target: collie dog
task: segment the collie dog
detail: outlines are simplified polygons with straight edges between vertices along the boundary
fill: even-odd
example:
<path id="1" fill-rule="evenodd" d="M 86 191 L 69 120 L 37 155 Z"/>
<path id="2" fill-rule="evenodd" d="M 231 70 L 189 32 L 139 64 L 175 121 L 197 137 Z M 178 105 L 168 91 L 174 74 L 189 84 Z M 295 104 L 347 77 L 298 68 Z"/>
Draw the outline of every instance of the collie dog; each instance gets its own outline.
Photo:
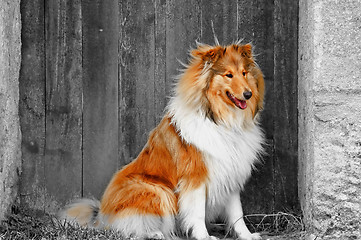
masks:
<path id="1" fill-rule="evenodd" d="M 172 238 L 180 231 L 196 239 L 211 238 L 205 224 L 222 216 L 236 237 L 247 240 L 262 239 L 258 233 L 251 233 L 245 225 L 240 198 L 240 192 L 251 173 L 253 167 L 263 149 L 263 134 L 258 122 L 259 111 L 263 108 L 264 88 L 264 81 L 262 72 L 254 60 L 251 45 L 238 42 L 227 46 L 212 46 L 199 44 L 197 48 L 191 51 L 191 58 L 189 64 L 180 76 L 175 88 L 174 95 L 167 106 L 165 115 L 159 124 L 150 134 L 148 141 L 136 159 L 115 174 L 106 189 L 100 202 L 84 199 L 68 206 L 60 213 L 63 219 L 84 226 L 115 229 L 123 233 L 125 237 L 150 238 Z"/>

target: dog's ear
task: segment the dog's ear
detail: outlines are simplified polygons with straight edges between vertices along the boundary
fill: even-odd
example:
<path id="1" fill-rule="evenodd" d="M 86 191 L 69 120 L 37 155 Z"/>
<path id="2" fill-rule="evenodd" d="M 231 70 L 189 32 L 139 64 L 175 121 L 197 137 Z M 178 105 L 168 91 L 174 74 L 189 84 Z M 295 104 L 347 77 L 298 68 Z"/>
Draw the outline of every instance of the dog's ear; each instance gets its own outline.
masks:
<path id="1" fill-rule="evenodd" d="M 191 52 L 191 55 L 196 58 L 200 58 L 205 62 L 215 62 L 224 54 L 225 48 L 221 47 L 222 46 L 212 47 L 208 46 L 206 47 L 199 47 Z"/>
<path id="2" fill-rule="evenodd" d="M 252 58 L 253 54 L 252 56 L 252 45 L 250 44 L 240 45 L 234 44 L 233 46 L 235 50 L 239 52 L 243 57 Z"/>
<path id="3" fill-rule="evenodd" d="M 252 58 L 252 45 L 250 44 L 246 44 L 241 47 L 242 51 L 242 55 L 249 58 Z"/>

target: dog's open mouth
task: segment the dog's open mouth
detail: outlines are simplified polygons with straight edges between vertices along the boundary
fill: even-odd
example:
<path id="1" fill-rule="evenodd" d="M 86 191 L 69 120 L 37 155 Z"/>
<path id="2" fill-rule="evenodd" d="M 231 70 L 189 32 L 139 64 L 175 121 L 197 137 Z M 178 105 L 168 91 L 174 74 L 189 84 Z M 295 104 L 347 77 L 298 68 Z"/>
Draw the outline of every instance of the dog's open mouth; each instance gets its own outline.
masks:
<path id="1" fill-rule="evenodd" d="M 247 104 L 245 100 L 241 100 L 235 97 L 234 95 L 227 91 L 226 93 L 228 97 L 237 107 L 241 109 L 245 109 L 247 108 Z"/>

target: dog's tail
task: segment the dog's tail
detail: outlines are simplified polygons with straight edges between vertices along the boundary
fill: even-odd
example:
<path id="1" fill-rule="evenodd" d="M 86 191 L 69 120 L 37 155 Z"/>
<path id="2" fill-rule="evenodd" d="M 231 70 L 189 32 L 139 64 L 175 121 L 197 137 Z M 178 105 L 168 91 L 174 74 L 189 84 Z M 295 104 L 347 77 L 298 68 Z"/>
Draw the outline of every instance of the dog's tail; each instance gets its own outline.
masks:
<path id="1" fill-rule="evenodd" d="M 59 212 L 59 219 L 67 224 L 83 226 L 84 227 L 90 227 L 99 228 L 102 224 L 98 216 L 99 212 L 100 202 L 96 200 L 88 199 L 79 199 L 73 203 L 66 206 L 65 209 Z"/>

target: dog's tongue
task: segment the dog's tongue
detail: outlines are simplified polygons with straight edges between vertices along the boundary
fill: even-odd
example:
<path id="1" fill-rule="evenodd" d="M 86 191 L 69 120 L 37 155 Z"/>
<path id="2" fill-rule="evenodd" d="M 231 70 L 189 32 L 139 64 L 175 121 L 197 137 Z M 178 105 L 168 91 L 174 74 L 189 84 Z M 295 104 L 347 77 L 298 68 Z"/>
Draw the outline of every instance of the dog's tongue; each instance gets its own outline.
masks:
<path id="1" fill-rule="evenodd" d="M 247 108 L 247 104 L 245 100 L 241 100 L 237 98 L 233 95 L 231 93 L 227 92 L 227 95 L 232 102 L 238 107 L 241 109 L 245 109 Z"/>
<path id="2" fill-rule="evenodd" d="M 238 98 L 234 98 L 234 99 L 236 106 L 242 109 L 243 109 L 247 108 L 247 104 L 246 101 L 237 99 Z"/>

